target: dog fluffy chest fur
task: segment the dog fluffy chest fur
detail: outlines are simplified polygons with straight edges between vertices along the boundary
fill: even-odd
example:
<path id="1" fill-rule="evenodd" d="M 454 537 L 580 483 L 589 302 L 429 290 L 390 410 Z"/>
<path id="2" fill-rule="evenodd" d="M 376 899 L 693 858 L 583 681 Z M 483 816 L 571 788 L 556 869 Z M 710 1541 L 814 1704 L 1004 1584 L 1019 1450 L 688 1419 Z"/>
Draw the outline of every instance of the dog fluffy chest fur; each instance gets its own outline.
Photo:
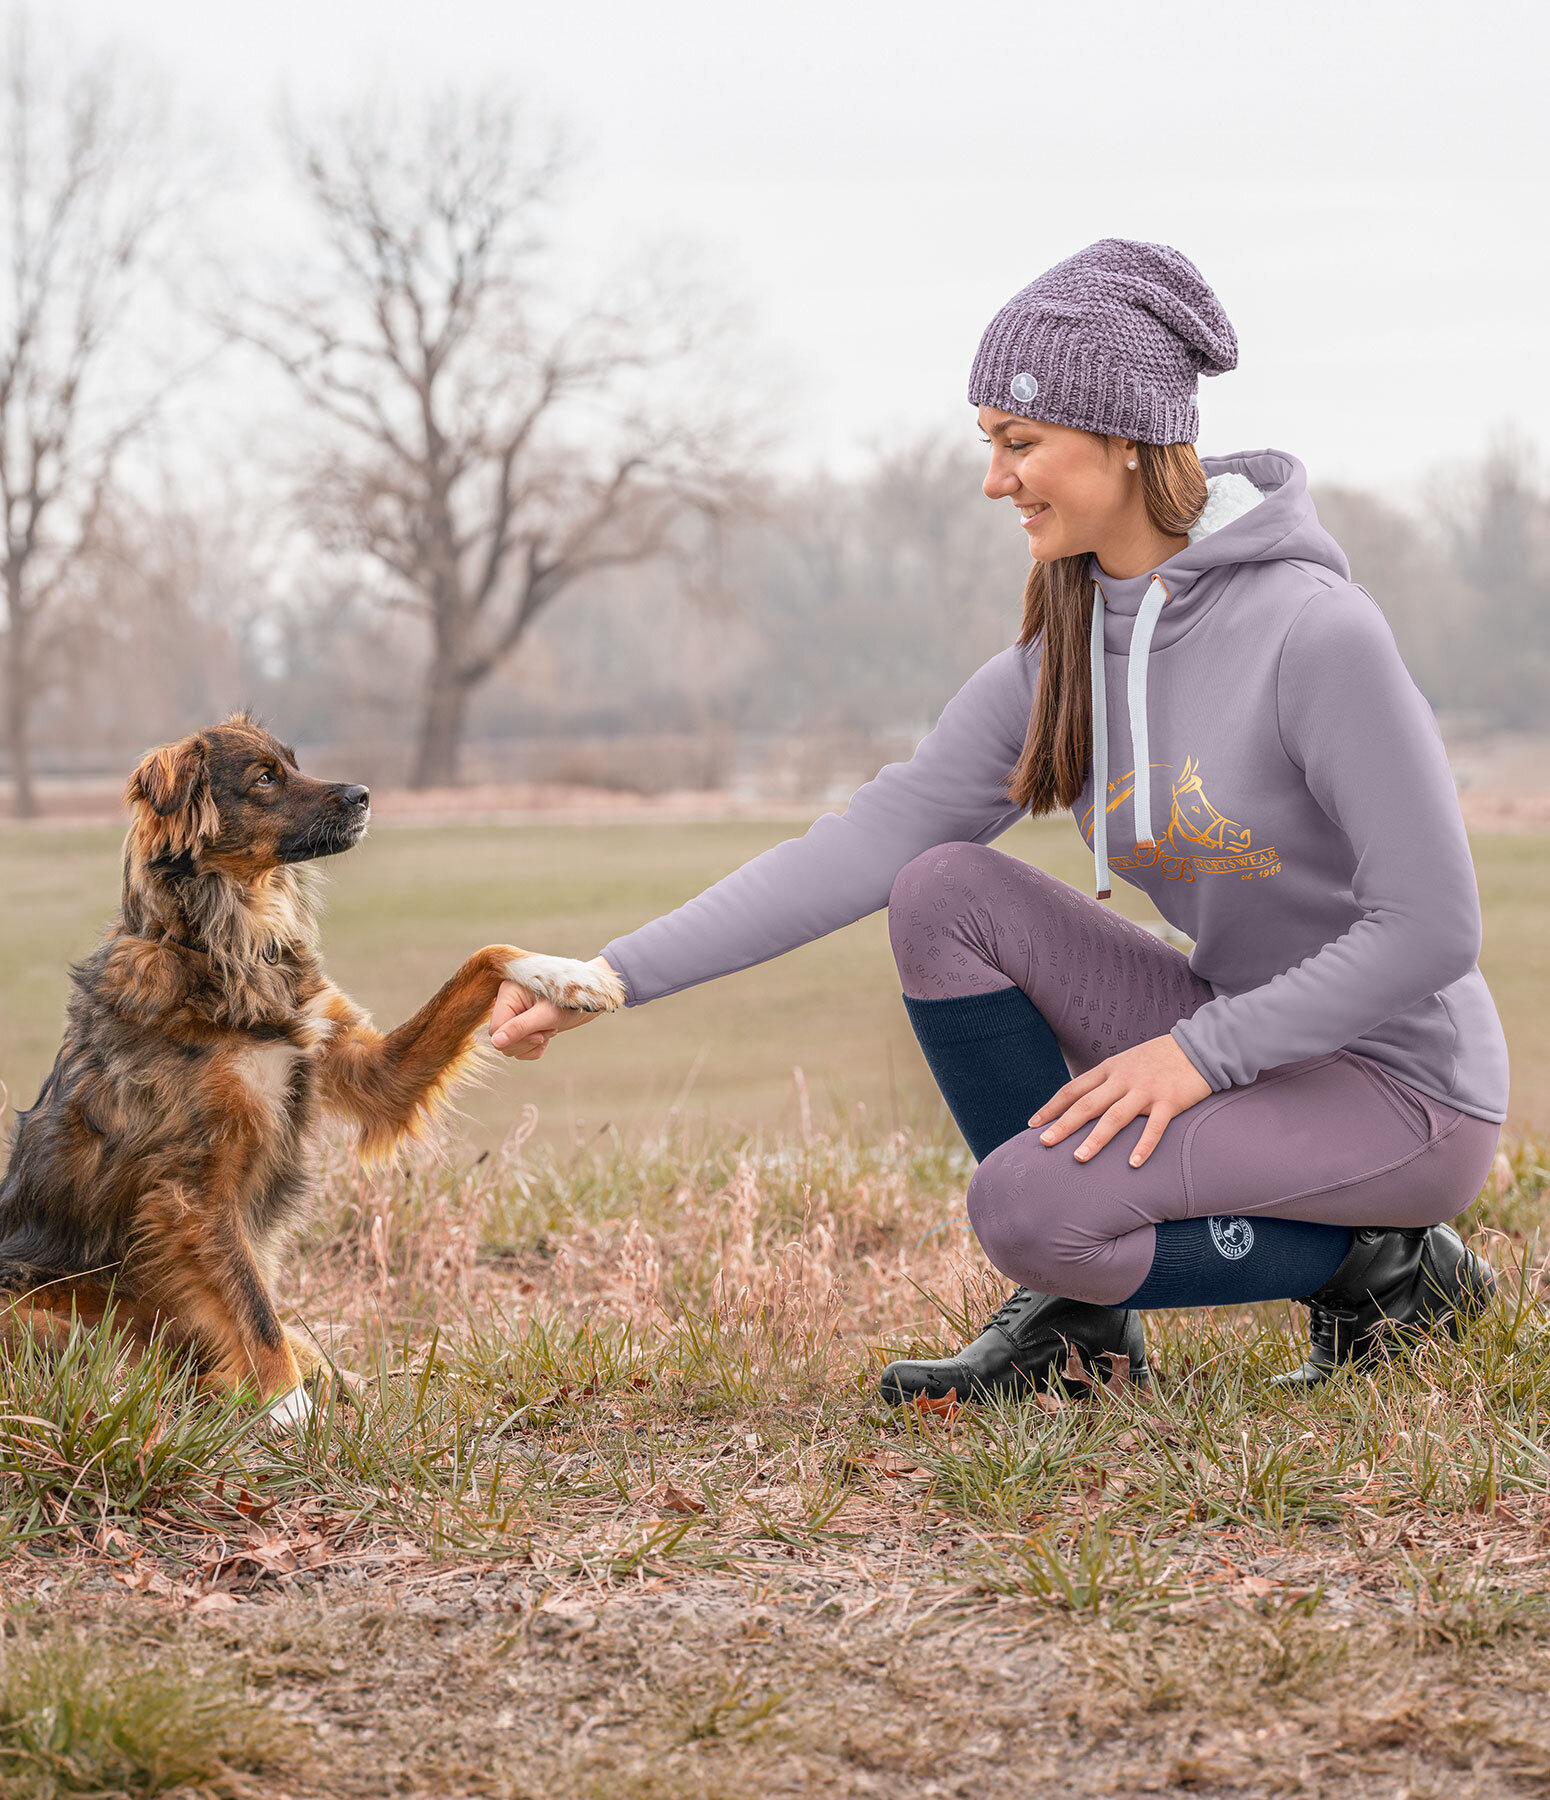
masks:
<path id="1" fill-rule="evenodd" d="M 328 995 L 320 991 L 297 1008 L 284 1027 L 285 1036 L 267 1040 L 242 1037 L 230 1053 L 230 1066 L 250 1106 L 265 1116 L 270 1125 L 280 1125 L 310 1095 L 317 1056 L 335 1032 L 336 1022 L 324 1013 Z"/>
<path id="2" fill-rule="evenodd" d="M 349 1007 L 310 957 L 292 957 L 245 972 L 246 980 L 217 979 L 201 958 L 163 948 L 151 968 L 142 961 L 130 972 L 113 968 L 123 957 L 111 955 L 99 979 L 86 978 L 81 997 L 98 1027 L 104 1010 L 114 1014 L 115 1068 L 156 1093 L 161 1115 L 157 1132 L 179 1147 L 174 1161 L 206 1173 L 221 1165 L 224 1185 L 256 1191 L 300 1160 L 321 1113 L 318 1062 L 339 1026 L 330 1009 Z M 144 1005 L 147 989 L 173 1002 L 158 1009 Z"/>

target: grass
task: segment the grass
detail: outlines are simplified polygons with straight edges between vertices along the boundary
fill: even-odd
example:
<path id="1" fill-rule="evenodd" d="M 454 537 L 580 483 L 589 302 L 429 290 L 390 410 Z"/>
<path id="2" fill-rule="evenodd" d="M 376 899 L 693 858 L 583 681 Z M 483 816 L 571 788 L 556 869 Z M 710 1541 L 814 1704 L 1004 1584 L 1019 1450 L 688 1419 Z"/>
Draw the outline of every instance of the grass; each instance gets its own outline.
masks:
<path id="1" fill-rule="evenodd" d="M 129 1357 L 110 1330 L 0 1363 L 0 1794 L 24 1796 L 536 1796 L 550 1800 L 801 1794 L 1155 1793 L 1499 1796 L 1550 1792 L 1550 1732 L 1541 1701 L 1550 1653 L 1550 1322 L 1546 1318 L 1550 1143 L 1530 1128 L 1510 1133 L 1489 1185 L 1460 1223 L 1501 1272 L 1502 1300 L 1464 1339 L 1305 1396 L 1266 1387 L 1301 1355 L 1304 1315 L 1292 1305 L 1149 1316 L 1154 1392 L 1006 1402 L 945 1416 L 890 1412 L 875 1396 L 882 1361 L 961 1342 L 1002 1292 L 966 1227 L 969 1161 L 902 1037 L 878 919 L 781 962 L 572 1036 L 544 1066 L 499 1071 L 478 1130 L 367 1173 L 340 1141 L 324 1151 L 316 1223 L 287 1265 L 286 1306 L 360 1381 L 318 1384 L 315 1422 L 277 1436 L 244 1404 L 201 1400 L 176 1356 Z M 387 1019 L 405 1011 L 470 944 L 506 935 L 583 951 L 758 847 L 757 827 L 391 834 L 340 867 L 326 933 L 332 966 Z M 88 943 L 110 901 L 111 846 L 101 833 L 9 835 L 0 1063 L 15 1098 L 52 1045 L 61 961 Z M 1521 937 L 1525 988 L 1495 983 L 1502 1006 L 1540 1007 L 1522 840 L 1487 841 L 1488 948 Z"/>
<path id="2" fill-rule="evenodd" d="M 541 1133 L 566 1143 L 613 1125 L 636 1137 L 654 1132 L 669 1114 L 703 1126 L 801 1130 L 802 1107 L 791 1069 L 803 1069 L 811 1116 L 822 1121 L 860 1103 L 879 1128 L 934 1125 L 941 1105 L 904 1017 L 883 918 L 876 915 L 794 953 L 570 1035 L 538 1064 L 505 1066 L 464 1099 L 476 1148 L 495 1148 L 528 1102 L 538 1107 Z M 791 830 L 774 824 L 702 825 L 379 828 L 360 849 L 331 863 L 323 942 L 331 972 L 385 1023 L 405 1018 L 467 953 L 488 940 L 591 956 L 607 939 L 671 909 Z M 57 1048 L 68 962 L 88 950 L 118 901 L 118 834 L 112 831 L 0 829 L 0 1078 L 16 1104 L 29 1103 Z M 1482 964 L 1505 1023 L 1513 1060 L 1512 1130 L 1550 1119 L 1550 952 L 1541 923 L 1550 838 L 1523 836 L 1473 839 L 1486 922 Z M 1090 892 L 1090 862 L 1068 821 L 1017 826 L 998 844 Z M 1120 883 L 1114 903 L 1131 918 L 1156 919 L 1145 897 Z"/>
<path id="3" fill-rule="evenodd" d="M 192 1791 L 237 1796 L 257 1791 L 243 1776 L 283 1771 L 292 1735 L 281 1720 L 256 1708 L 228 1671 L 211 1672 L 175 1655 L 152 1660 L 53 1628 L 34 1635 L 23 1628 L 7 1639 L 0 1661 L 0 1779 L 12 1800 L 52 1800 L 55 1795 L 155 1795 Z"/>
<path id="4" fill-rule="evenodd" d="M 1502 1271 L 1504 1300 L 1457 1345 L 1435 1346 L 1379 1374 L 1288 1397 L 1264 1383 L 1301 1354 L 1301 1313 L 1291 1305 L 1150 1316 L 1155 1393 L 1006 1402 L 945 1417 L 889 1411 L 874 1392 L 886 1356 L 947 1346 L 1001 1291 L 962 1225 L 968 1154 L 945 1133 L 879 1132 L 863 1117 L 800 1137 L 672 1129 L 632 1145 L 615 1133 L 574 1148 L 518 1131 L 494 1154 L 417 1152 L 371 1178 L 331 1145 L 316 1228 L 293 1261 L 288 1299 L 362 1383 L 321 1388 L 318 1420 L 293 1437 L 270 1434 L 244 1408 L 197 1401 L 175 1358 L 126 1359 L 109 1333 L 10 1361 L 0 1411 L 0 1506 L 9 1604 L 0 1762 L 25 1794 L 209 1793 L 509 1795 L 981 1792 L 984 1785 L 1073 1794 L 1152 1791 L 1532 1793 L 1550 1784 L 1550 1740 L 1536 1699 L 1550 1645 L 1550 1329 L 1544 1313 L 1547 1146 L 1521 1139 L 1462 1223 Z"/>

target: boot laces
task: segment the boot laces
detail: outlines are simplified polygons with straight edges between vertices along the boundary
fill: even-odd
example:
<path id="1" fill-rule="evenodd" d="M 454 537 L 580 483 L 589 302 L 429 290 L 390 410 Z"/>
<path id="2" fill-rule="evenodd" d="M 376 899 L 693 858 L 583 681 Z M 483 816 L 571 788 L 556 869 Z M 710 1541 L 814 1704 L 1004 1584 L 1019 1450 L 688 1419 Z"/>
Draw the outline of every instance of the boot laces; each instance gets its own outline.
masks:
<path id="1" fill-rule="evenodd" d="M 1043 1297 L 1022 1286 L 1016 1286 L 987 1322 L 985 1329 L 1000 1328 L 1010 1337 L 1014 1333 L 1017 1322 L 1031 1304 Z"/>

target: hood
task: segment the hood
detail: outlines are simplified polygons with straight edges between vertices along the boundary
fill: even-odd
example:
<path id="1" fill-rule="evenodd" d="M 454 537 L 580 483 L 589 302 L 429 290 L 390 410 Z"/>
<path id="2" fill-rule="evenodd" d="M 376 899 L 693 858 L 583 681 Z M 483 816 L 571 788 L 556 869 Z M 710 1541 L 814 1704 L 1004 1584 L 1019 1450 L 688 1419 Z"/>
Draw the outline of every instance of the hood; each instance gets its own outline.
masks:
<path id="1" fill-rule="evenodd" d="M 1181 635 L 1216 601 L 1222 582 L 1202 579 L 1222 568 L 1283 561 L 1306 561 L 1331 569 L 1342 580 L 1350 579 L 1349 565 L 1343 550 L 1322 526 L 1307 491 L 1306 470 L 1297 457 L 1272 449 L 1202 459 L 1208 493 L 1206 508 L 1189 534 L 1189 545 L 1149 573 L 1162 579 L 1169 596 L 1152 642 L 1161 649 Z M 1148 583 L 1115 583 L 1105 578 L 1105 609 L 1112 617 L 1106 647 L 1123 654 L 1132 641 L 1128 620 L 1137 617 Z M 1095 560 L 1093 574 L 1102 578 Z"/>
<path id="2" fill-rule="evenodd" d="M 1104 651 L 1127 655 L 1127 699 L 1135 764 L 1134 811 L 1137 848 L 1152 846 L 1151 776 L 1146 690 L 1152 648 L 1163 648 L 1183 635 L 1220 597 L 1224 583 L 1215 572 L 1253 564 L 1296 561 L 1318 564 L 1347 581 L 1351 573 L 1344 552 L 1319 522 L 1307 490 L 1305 466 L 1290 454 L 1269 449 L 1201 459 L 1207 480 L 1207 503 L 1183 550 L 1143 575 L 1119 582 L 1102 574 L 1095 558 L 1090 663 L 1092 689 L 1094 797 L 1093 838 L 1097 898 L 1111 896 L 1107 834 L 1108 750 Z"/>

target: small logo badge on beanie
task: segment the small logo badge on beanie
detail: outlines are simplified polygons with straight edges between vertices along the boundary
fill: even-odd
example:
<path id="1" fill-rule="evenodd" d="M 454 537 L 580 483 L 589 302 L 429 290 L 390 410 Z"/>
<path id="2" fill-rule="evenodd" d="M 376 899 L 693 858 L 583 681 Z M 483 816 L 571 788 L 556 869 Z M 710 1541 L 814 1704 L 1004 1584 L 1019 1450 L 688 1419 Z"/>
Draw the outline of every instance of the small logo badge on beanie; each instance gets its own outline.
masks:
<path id="1" fill-rule="evenodd" d="M 1255 1234 L 1251 1222 L 1239 1215 L 1210 1216 L 1209 1225 L 1214 1246 L 1221 1256 L 1229 1260 L 1237 1260 L 1248 1254 L 1253 1246 Z"/>
<path id="2" fill-rule="evenodd" d="M 1010 383 L 1010 392 L 1013 399 L 1025 404 L 1035 399 L 1039 391 L 1038 380 L 1031 374 L 1023 372 L 1014 375 Z"/>

